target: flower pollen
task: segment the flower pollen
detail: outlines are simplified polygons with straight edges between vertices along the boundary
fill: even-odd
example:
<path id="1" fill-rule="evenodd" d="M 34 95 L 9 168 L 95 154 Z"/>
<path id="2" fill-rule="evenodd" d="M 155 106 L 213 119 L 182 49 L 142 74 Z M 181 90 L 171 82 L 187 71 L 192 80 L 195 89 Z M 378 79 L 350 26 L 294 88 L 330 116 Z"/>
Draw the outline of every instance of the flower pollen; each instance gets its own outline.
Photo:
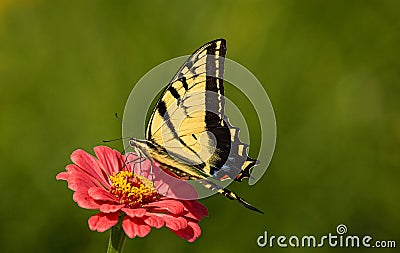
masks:
<path id="1" fill-rule="evenodd" d="M 112 184 L 111 187 L 110 192 L 118 199 L 120 203 L 126 205 L 127 207 L 134 208 L 142 206 L 142 205 L 153 201 L 157 198 L 158 194 L 154 188 L 152 182 L 144 177 L 137 175 L 130 171 L 120 171 L 113 174 L 110 178 Z"/>

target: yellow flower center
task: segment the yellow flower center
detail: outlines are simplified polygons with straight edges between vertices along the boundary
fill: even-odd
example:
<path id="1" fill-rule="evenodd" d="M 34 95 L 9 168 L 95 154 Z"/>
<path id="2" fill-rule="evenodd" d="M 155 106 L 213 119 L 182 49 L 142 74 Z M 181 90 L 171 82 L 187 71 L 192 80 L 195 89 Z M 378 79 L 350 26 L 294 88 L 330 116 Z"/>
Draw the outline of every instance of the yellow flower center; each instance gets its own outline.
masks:
<path id="1" fill-rule="evenodd" d="M 110 178 L 112 184 L 110 192 L 118 199 L 119 199 L 120 203 L 132 208 L 141 206 L 142 205 L 153 201 L 157 197 L 157 193 L 153 186 L 153 183 L 149 180 L 142 176 L 137 175 L 132 172 L 128 171 L 121 171 L 113 174 Z"/>

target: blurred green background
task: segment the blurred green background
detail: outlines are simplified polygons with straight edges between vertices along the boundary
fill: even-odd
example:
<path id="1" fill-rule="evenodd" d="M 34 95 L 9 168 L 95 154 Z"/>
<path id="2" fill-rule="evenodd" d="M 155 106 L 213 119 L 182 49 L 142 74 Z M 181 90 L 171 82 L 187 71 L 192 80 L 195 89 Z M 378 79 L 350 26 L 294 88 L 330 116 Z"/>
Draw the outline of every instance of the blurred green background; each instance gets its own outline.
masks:
<path id="1" fill-rule="evenodd" d="M 86 219 L 94 212 L 78 208 L 64 182 L 56 182 L 55 177 L 69 162 L 69 155 L 74 149 L 83 148 L 89 151 L 104 139 L 120 137 L 122 124 L 114 117 L 115 111 L 122 115 L 125 102 L 135 83 L 150 69 L 168 59 L 190 53 L 209 40 L 222 37 L 228 41 L 228 57 L 249 68 L 264 85 L 275 109 L 278 133 L 276 150 L 271 165 L 260 182 L 250 188 L 245 182 L 231 188 L 266 213 L 261 216 L 217 195 L 201 201 L 209 208 L 210 216 L 201 222 L 202 236 L 191 245 L 165 229 L 153 230 L 147 238 L 127 240 L 125 252 L 292 252 L 308 252 L 308 249 L 258 248 L 256 238 L 267 230 L 270 235 L 323 235 L 335 232 L 338 224 L 347 224 L 349 234 L 361 235 L 369 234 L 378 240 L 396 240 L 400 245 L 400 98 L 400 1 L 121 1 L 7 1 L 1 0 L 0 5 L 0 130 L 1 170 L 0 252 L 105 252 L 109 233 L 90 232 Z M 318 252 L 342 252 L 347 249 L 325 247 Z M 121 150 L 122 145 L 117 142 L 110 145 Z M 253 146 L 251 153 L 256 152 L 257 146 Z M 363 248 L 352 251 L 364 252 Z"/>

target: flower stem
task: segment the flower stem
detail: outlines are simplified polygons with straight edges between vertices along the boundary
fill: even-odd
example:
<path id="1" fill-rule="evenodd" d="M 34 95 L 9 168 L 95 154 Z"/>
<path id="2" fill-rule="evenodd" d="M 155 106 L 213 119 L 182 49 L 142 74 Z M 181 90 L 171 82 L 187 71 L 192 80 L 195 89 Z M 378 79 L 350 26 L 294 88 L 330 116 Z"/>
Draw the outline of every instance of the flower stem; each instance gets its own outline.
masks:
<path id="1" fill-rule="evenodd" d="M 112 228 L 110 232 L 109 244 L 108 245 L 107 253 L 122 253 L 126 237 L 126 235 L 121 225 L 121 222 L 118 223 L 118 224 L 113 227 Z"/>

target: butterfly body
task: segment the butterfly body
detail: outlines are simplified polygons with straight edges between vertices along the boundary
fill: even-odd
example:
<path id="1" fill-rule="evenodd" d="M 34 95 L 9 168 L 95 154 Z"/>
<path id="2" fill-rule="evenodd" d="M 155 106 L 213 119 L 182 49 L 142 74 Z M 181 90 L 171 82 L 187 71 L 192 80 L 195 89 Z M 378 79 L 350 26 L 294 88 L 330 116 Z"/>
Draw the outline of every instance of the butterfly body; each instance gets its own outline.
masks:
<path id="1" fill-rule="evenodd" d="M 168 154 L 168 152 L 161 147 L 154 145 L 151 141 L 132 138 L 130 141 L 130 145 L 138 149 L 141 154 L 152 162 L 156 162 L 162 169 L 171 173 L 178 178 L 185 180 L 194 180 L 205 179 L 208 175 L 205 173 L 199 173 L 198 168 L 192 165 L 183 163 L 179 161 L 175 158 Z"/>
<path id="2" fill-rule="evenodd" d="M 247 156 L 248 145 L 239 140 L 239 128 L 232 126 L 224 113 L 224 89 L 223 78 L 226 49 L 226 40 L 219 39 L 207 43 L 193 53 L 178 71 L 161 95 L 151 115 L 147 128 L 145 140 L 130 138 L 130 145 L 135 148 L 144 156 L 152 162 L 157 162 L 162 169 L 181 179 L 188 180 L 198 180 L 205 187 L 217 191 L 227 198 L 236 200 L 244 206 L 258 212 L 262 212 L 246 202 L 234 193 L 215 183 L 227 179 L 239 181 L 250 176 L 250 170 L 259 162 Z"/>

